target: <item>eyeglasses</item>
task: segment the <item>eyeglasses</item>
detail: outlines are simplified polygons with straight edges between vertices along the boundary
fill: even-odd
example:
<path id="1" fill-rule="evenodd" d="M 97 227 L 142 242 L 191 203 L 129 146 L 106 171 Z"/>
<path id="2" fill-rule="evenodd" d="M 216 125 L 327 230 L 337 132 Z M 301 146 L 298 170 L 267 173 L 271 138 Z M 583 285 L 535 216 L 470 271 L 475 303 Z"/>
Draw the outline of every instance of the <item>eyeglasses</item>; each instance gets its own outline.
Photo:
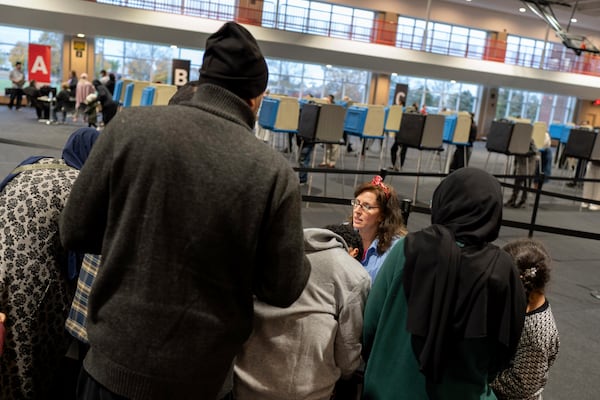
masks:
<path id="1" fill-rule="evenodd" d="M 354 199 L 350 202 L 353 207 L 353 208 L 360 207 L 365 211 L 368 212 L 371 210 L 379 208 L 381 208 L 377 206 L 373 206 L 363 203 L 356 199 Z"/>

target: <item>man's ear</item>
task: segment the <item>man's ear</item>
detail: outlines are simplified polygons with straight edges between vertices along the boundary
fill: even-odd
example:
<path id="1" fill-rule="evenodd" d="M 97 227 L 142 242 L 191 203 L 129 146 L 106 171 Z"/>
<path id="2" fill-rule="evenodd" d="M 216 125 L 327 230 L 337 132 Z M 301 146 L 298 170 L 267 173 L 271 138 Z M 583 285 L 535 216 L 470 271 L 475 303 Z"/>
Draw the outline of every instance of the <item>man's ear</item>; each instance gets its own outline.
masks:
<path id="1" fill-rule="evenodd" d="M 349 248 L 349 255 L 354 258 L 356 258 L 359 254 L 359 249 L 357 248 Z"/>
<path id="2" fill-rule="evenodd" d="M 260 107 L 263 97 L 263 96 L 262 92 L 260 95 L 254 98 L 248 99 L 246 101 L 247 103 L 253 111 L 255 115 L 257 115 L 259 107 Z"/>

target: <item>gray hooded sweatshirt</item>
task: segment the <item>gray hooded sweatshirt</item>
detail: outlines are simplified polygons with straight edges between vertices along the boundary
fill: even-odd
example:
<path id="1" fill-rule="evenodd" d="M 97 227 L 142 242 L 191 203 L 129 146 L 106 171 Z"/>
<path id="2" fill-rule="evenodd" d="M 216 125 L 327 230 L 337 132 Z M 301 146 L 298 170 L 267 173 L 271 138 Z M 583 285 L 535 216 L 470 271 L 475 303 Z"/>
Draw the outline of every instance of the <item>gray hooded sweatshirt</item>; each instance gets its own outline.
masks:
<path id="1" fill-rule="evenodd" d="M 326 229 L 304 229 L 305 252 L 313 268 L 306 287 L 298 300 L 286 309 L 273 307 L 255 300 L 254 331 L 236 360 L 234 389 L 236 400 L 302 399 L 306 400 L 329 399 L 339 378 L 350 374 L 360 365 L 361 333 L 363 322 L 363 312 L 370 286 L 370 278 L 363 266 L 348 254 L 347 245 L 341 237 Z"/>

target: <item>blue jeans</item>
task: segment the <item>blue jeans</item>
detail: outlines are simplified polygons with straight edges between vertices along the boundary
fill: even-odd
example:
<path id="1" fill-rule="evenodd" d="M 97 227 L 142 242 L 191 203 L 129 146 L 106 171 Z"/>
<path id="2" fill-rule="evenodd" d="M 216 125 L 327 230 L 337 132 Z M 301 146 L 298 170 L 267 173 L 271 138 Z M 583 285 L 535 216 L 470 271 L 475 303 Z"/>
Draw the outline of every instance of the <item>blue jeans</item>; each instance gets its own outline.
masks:
<path id="1" fill-rule="evenodd" d="M 299 167 L 306 168 L 310 166 L 312 152 L 314 147 L 314 143 L 303 142 L 299 157 Z M 308 174 L 309 173 L 301 171 L 299 174 L 299 179 L 300 183 L 306 183 Z"/>

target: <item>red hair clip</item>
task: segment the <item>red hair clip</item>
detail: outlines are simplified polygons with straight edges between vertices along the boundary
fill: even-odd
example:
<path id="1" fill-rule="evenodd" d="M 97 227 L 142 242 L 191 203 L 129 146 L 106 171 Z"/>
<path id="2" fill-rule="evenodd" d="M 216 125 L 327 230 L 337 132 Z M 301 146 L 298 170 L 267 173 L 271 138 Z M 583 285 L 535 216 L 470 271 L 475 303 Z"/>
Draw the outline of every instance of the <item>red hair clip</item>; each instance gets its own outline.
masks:
<path id="1" fill-rule="evenodd" d="M 383 190 L 386 196 L 386 199 L 389 199 L 390 195 L 391 195 L 389 187 L 383 183 L 383 179 L 381 176 L 377 175 L 372 179 L 371 184 L 380 188 Z"/>

